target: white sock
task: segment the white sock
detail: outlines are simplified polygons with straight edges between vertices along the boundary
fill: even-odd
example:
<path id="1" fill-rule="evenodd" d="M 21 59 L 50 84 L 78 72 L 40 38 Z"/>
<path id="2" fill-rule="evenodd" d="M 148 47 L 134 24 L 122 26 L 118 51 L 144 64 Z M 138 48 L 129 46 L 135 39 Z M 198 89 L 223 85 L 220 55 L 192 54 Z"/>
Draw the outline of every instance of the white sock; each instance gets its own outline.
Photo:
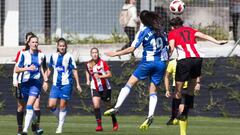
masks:
<path id="1" fill-rule="evenodd" d="M 114 108 L 119 108 L 122 104 L 126 98 L 129 94 L 131 89 L 131 86 L 127 84 L 128 85 L 124 85 L 126 86 L 122 88 L 118 97 L 117 102 Z"/>
<path id="2" fill-rule="evenodd" d="M 30 106 L 25 107 L 28 108 L 26 110 L 26 114 L 25 119 L 23 132 L 27 132 L 28 131 L 28 127 L 29 127 L 32 120 L 34 114 L 33 109 L 33 108 L 34 107 Z"/>
<path id="3" fill-rule="evenodd" d="M 59 109 L 57 108 L 53 109 L 51 109 L 51 111 L 54 115 L 55 116 L 58 118 L 59 118 Z"/>
<path id="4" fill-rule="evenodd" d="M 59 115 L 59 123 L 58 127 L 62 127 L 64 123 L 67 112 L 67 111 L 65 108 L 64 110 L 60 110 Z"/>
<path id="5" fill-rule="evenodd" d="M 155 111 L 156 106 L 158 98 L 156 94 L 157 93 L 152 93 L 150 94 L 149 105 L 149 110 L 148 117 L 153 116 Z"/>

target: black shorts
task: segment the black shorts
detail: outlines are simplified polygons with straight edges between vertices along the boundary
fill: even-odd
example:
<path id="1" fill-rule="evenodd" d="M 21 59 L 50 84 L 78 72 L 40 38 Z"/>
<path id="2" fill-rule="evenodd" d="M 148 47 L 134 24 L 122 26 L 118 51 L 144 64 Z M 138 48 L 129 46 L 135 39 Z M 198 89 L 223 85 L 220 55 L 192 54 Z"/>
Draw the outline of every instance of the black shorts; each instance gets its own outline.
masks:
<path id="1" fill-rule="evenodd" d="M 190 79 L 195 79 L 201 75 L 202 59 L 203 58 L 188 58 L 186 59 L 182 59 L 177 61 L 176 75 L 175 80 L 176 81 L 185 82 L 183 81 L 188 81 Z"/>
<path id="2" fill-rule="evenodd" d="M 94 89 L 92 89 L 92 97 L 97 96 L 95 97 L 100 97 L 101 99 L 102 100 L 106 102 L 112 101 L 111 100 L 111 90 L 97 91 Z"/>

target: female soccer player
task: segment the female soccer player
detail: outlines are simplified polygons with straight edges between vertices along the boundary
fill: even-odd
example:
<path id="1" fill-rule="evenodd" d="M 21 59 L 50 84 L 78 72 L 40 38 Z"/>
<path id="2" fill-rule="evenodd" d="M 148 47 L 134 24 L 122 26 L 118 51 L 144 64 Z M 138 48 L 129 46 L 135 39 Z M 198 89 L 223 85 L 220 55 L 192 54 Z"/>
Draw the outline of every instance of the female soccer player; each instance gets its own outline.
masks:
<path id="1" fill-rule="evenodd" d="M 17 100 L 18 107 L 17 110 L 17 115 L 18 133 L 16 134 L 20 135 L 22 132 L 23 118 L 25 105 L 26 103 L 21 99 L 23 99 L 21 91 L 21 79 L 22 73 L 16 73 L 14 69 L 13 78 L 13 85 L 16 89 L 15 93 Z M 36 134 L 38 135 L 43 133 L 43 131 L 40 127 L 39 129 L 40 119 L 40 95 L 39 95 L 34 104 L 34 107 L 33 105 L 35 115 L 34 116 L 36 117 L 32 124 L 32 131 Z M 29 48 L 27 42 L 28 42 L 30 37 L 35 35 L 31 32 L 28 32 L 25 37 L 25 48 L 19 51 L 18 52 L 16 56 L 15 61 L 17 63 L 19 60 L 20 55 L 21 57 L 22 52 L 26 50 L 26 48 Z M 15 68 L 17 65 L 17 64 L 15 64 Z"/>
<path id="2" fill-rule="evenodd" d="M 99 50 L 95 47 L 91 49 L 90 52 L 92 58 L 88 63 L 87 61 L 87 66 L 86 77 L 87 85 L 90 85 L 92 98 L 93 105 L 96 119 L 97 123 L 96 131 L 101 131 L 103 130 L 102 125 L 101 115 L 100 106 L 101 102 L 100 101 L 102 100 L 107 108 L 111 108 L 111 88 L 108 78 L 112 77 L 112 74 L 109 67 L 107 63 L 99 57 Z M 112 117 L 113 131 L 117 131 L 118 129 L 118 125 L 117 120 L 114 113 L 110 116 Z M 90 75 L 91 77 L 91 82 L 90 79 Z"/>
<path id="3" fill-rule="evenodd" d="M 50 67 L 53 71 L 53 82 L 49 97 L 49 101 L 48 106 L 51 110 L 52 113 L 59 119 L 58 126 L 56 133 L 62 133 L 62 129 L 65 119 L 67 112 L 67 104 L 71 97 L 71 95 L 73 84 L 73 76 L 74 76 L 76 83 L 76 87 L 77 89 L 81 94 L 82 90 L 80 86 L 76 63 L 73 57 L 70 53 L 67 52 L 67 44 L 65 39 L 64 38 L 60 38 L 57 42 L 57 52 L 51 55 L 50 60 L 49 67 L 46 72 L 46 77 L 48 78 L 51 73 Z M 60 105 L 58 110 L 57 106 L 57 100 L 60 99 Z"/>
<path id="4" fill-rule="evenodd" d="M 208 35 L 206 35 L 190 27 L 183 26 L 183 20 L 179 17 L 177 17 L 170 20 L 170 25 L 172 26 L 172 30 L 170 31 L 168 37 L 169 43 L 170 49 L 171 47 L 170 54 L 171 55 L 174 49 L 175 48 L 176 48 L 178 56 L 177 57 L 177 63 L 176 74 L 175 78 L 176 84 L 175 98 L 180 99 L 181 99 L 181 103 L 179 107 L 179 113 L 183 115 L 180 120 L 180 125 L 181 135 L 186 135 L 186 131 L 187 121 L 186 117 L 184 115 L 186 110 L 184 109 L 184 105 L 186 98 L 185 96 L 182 96 L 181 91 L 183 87 L 184 82 L 188 80 L 188 88 L 189 90 L 193 90 L 197 83 L 197 78 L 201 76 L 202 58 L 201 60 L 202 55 L 199 51 L 196 40 L 197 37 L 200 38 L 211 41 L 212 42 L 221 45 L 227 43 L 226 41 L 218 41 L 212 37 Z"/>
<path id="5" fill-rule="evenodd" d="M 21 86 L 21 90 L 23 97 L 24 102 L 27 102 L 25 120 L 23 132 L 22 134 L 25 135 L 27 134 L 27 131 L 33 117 L 34 112 L 33 111 L 33 105 L 35 104 L 38 97 L 40 93 L 42 84 L 42 78 L 45 79 L 44 75 L 43 66 L 45 66 L 46 62 L 46 60 L 45 55 L 38 50 L 38 38 L 34 35 L 32 35 L 29 39 L 27 43 L 28 46 L 26 46 L 25 51 L 22 51 L 20 58 L 17 63 L 15 68 L 15 72 L 18 73 L 22 73 Z M 43 87 L 45 88 L 47 84 L 43 82 Z"/>
<path id="6" fill-rule="evenodd" d="M 123 102 L 130 92 L 131 89 L 139 80 L 143 80 L 149 77 L 151 82 L 149 88 L 149 93 L 150 97 L 149 104 L 149 111 L 148 116 L 146 120 L 139 128 L 144 130 L 148 128 L 152 122 L 155 109 L 157 102 L 157 95 L 156 90 L 162 79 L 165 71 L 166 65 L 165 61 L 168 59 L 163 57 L 163 53 L 167 53 L 164 48 L 167 46 L 166 36 L 161 32 L 163 23 L 161 18 L 156 13 L 144 10 L 140 14 L 140 19 L 144 26 L 140 30 L 136 38 L 130 47 L 118 52 L 107 52 L 106 55 L 112 57 L 127 54 L 132 52 L 142 44 L 143 48 L 143 55 L 141 63 L 139 64 L 137 68 L 129 79 L 127 83 L 121 90 L 116 104 L 114 108 L 108 110 L 103 114 L 108 115 L 116 114 Z"/>

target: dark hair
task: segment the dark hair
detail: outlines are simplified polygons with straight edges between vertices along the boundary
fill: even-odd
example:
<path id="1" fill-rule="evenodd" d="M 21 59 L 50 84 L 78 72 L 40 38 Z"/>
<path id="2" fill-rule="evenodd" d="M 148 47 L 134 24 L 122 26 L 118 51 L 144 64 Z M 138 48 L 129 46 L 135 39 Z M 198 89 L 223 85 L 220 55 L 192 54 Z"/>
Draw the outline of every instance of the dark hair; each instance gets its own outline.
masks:
<path id="1" fill-rule="evenodd" d="M 57 46 L 58 46 L 60 42 L 64 42 L 64 43 L 66 46 L 66 51 L 67 49 L 67 43 L 65 39 L 61 37 L 61 39 L 60 37 L 57 41 Z M 57 52 L 59 52 L 59 49 L 57 47 Z"/>
<path id="2" fill-rule="evenodd" d="M 175 28 L 177 28 L 183 26 L 184 21 L 179 17 L 174 17 L 176 18 L 172 18 L 170 21 L 170 25 Z"/>
<path id="3" fill-rule="evenodd" d="M 30 49 L 29 42 L 30 42 L 32 38 L 37 38 L 37 39 L 39 38 L 35 35 L 31 35 L 33 36 L 30 36 L 28 40 L 25 44 L 25 50 L 29 50 Z"/>
<path id="4" fill-rule="evenodd" d="M 163 22 L 164 24 L 163 20 L 157 13 L 145 10 L 144 10 L 140 13 L 140 17 L 142 24 L 143 22 L 143 25 L 151 28 L 154 29 L 155 32 L 163 31 Z"/>
<path id="5" fill-rule="evenodd" d="M 26 33 L 25 38 L 25 49 L 23 50 L 29 50 L 29 46 L 28 43 L 30 38 L 28 40 L 29 35 L 31 37 L 32 36 L 37 36 L 33 33 L 31 32 L 27 32 L 29 33 Z"/>
<path id="6" fill-rule="evenodd" d="M 27 41 L 29 36 L 31 36 L 36 35 L 32 32 L 27 32 L 29 33 L 26 33 L 25 37 L 25 41 Z"/>
<path id="7" fill-rule="evenodd" d="M 130 2 L 130 0 L 125 0 L 125 4 L 129 4 Z"/>

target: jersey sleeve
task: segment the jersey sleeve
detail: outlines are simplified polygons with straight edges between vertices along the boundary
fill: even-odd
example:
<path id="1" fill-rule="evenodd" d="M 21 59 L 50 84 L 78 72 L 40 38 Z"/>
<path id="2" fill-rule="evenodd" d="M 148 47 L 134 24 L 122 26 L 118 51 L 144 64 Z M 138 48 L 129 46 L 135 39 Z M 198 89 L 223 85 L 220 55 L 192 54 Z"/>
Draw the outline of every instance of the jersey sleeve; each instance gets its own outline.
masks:
<path id="1" fill-rule="evenodd" d="M 104 71 L 110 71 L 110 68 L 106 61 L 103 61 Z"/>
<path id="2" fill-rule="evenodd" d="M 20 55 L 20 59 L 19 61 L 18 59 L 17 66 L 22 68 L 23 66 L 24 68 L 24 62 L 25 58 L 23 54 Z"/>
<path id="3" fill-rule="evenodd" d="M 136 48 L 138 48 L 141 44 L 144 39 L 145 35 L 145 34 L 144 30 L 140 30 L 137 34 L 136 37 L 132 43 L 131 47 L 132 46 Z"/>
<path id="4" fill-rule="evenodd" d="M 76 63 L 74 58 L 73 57 L 72 55 L 69 60 L 69 65 L 71 69 L 77 69 Z"/>
<path id="5" fill-rule="evenodd" d="M 168 35 L 168 41 L 169 41 L 174 39 L 174 32 L 172 31 L 170 31 Z"/>
<path id="6" fill-rule="evenodd" d="M 21 51 L 18 51 L 16 56 L 15 59 L 16 64 L 17 63 L 19 59 L 20 54 L 21 56 Z"/>

